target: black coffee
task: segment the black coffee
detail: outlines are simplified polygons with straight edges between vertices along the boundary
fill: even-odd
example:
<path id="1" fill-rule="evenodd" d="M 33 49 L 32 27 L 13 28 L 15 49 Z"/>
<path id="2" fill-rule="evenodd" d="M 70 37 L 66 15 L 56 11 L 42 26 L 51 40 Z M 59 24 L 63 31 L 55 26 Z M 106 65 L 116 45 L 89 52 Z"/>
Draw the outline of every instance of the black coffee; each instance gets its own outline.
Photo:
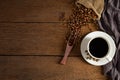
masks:
<path id="1" fill-rule="evenodd" d="M 96 38 L 92 40 L 89 45 L 89 50 L 91 54 L 95 57 L 100 58 L 104 57 L 107 53 L 108 51 L 108 45 L 106 41 L 104 39 L 100 38 Z"/>

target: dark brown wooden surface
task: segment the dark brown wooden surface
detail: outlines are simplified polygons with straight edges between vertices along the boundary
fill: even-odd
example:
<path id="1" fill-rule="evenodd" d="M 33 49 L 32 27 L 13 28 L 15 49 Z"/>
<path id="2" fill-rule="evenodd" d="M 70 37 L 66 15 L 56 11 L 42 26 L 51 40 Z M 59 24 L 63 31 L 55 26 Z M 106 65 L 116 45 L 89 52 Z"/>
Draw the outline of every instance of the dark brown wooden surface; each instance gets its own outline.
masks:
<path id="1" fill-rule="evenodd" d="M 65 33 L 66 27 L 64 26 L 60 23 L 0 23 L 0 34 L 1 32 L 0 39 L 0 54 L 7 55 L 7 54 L 10 55 L 59 55 L 63 53 L 65 44 Z"/>
<path id="2" fill-rule="evenodd" d="M 79 46 L 80 44 L 75 47 L 71 53 L 67 63 L 66 65 L 60 65 L 59 62 L 63 56 L 66 44 L 65 43 L 65 37 L 67 29 L 65 25 L 66 21 L 70 15 L 72 10 L 72 4 L 75 2 L 72 0 L 0 0 L 0 80 L 107 80 L 107 78 L 103 75 L 101 67 L 98 67 L 90 65 L 84 61 L 80 53 Z M 84 27 L 82 29 L 83 36 L 90 32 L 88 28 Z M 89 27 L 93 30 L 92 31 L 96 30 L 96 26 L 91 24 Z"/>
<path id="3" fill-rule="evenodd" d="M 3 80 L 107 80 L 104 76 L 100 75 L 102 74 L 101 67 L 91 66 L 93 65 L 86 64 L 82 58 L 76 57 L 69 57 L 68 62 L 66 65 L 62 65 L 58 64 L 61 58 L 60 57 L 56 57 L 52 56 L 51 57 L 35 56 L 16 56 L 18 57 L 12 56 L 7 56 L 3 57 L 0 57 L 0 79 Z"/>
<path id="4" fill-rule="evenodd" d="M 63 55 L 64 53 L 65 48 L 66 44 L 65 35 L 66 35 L 67 27 L 65 26 L 61 23 L 0 23 L 0 55 Z M 70 55 L 80 55 L 80 44 L 78 44 L 73 50 Z M 89 32 L 89 29 L 85 27 L 83 27 L 82 30 L 83 35 L 84 35 Z M 95 26 L 94 28 L 91 24 L 91 29 L 95 30 Z"/>
<path id="5" fill-rule="evenodd" d="M 44 0 L 45 1 L 39 0 L 1 0 L 0 3 L 0 22 L 56 22 L 60 21 L 63 17 L 66 18 L 68 17 L 71 12 L 72 5 L 71 4 L 75 1 L 71 0 Z"/>

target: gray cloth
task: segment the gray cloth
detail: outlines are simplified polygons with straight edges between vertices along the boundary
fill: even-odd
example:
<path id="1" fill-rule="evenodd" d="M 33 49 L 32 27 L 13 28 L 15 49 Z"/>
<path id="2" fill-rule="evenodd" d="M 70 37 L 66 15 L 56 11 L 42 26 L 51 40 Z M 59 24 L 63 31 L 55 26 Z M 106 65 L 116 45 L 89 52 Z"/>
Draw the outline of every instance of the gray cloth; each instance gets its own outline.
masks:
<path id="1" fill-rule="evenodd" d="M 97 22 L 99 23 L 101 30 L 102 30 L 109 34 L 115 41 L 116 45 L 117 48 L 116 53 L 112 61 L 109 63 L 103 66 L 104 70 L 104 73 L 110 77 L 111 77 L 112 80 L 120 80 L 120 0 L 105 0 L 104 4 L 105 4 L 104 8 L 100 21 Z"/>

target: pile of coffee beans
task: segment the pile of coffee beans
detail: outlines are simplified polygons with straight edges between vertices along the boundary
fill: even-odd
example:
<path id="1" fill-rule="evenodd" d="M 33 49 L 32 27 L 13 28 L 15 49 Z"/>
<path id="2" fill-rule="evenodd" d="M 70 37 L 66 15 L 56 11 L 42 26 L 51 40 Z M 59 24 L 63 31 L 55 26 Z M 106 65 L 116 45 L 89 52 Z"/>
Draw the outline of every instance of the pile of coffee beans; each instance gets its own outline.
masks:
<path id="1" fill-rule="evenodd" d="M 84 7 L 86 6 L 80 5 L 78 6 L 80 7 L 74 6 L 72 13 L 73 12 L 71 16 L 69 17 L 67 25 L 69 29 L 68 33 L 66 38 L 68 43 L 69 43 L 70 46 L 74 45 L 81 36 L 81 27 L 82 27 L 89 24 L 90 23 L 96 23 L 97 16 L 95 12 L 91 9 L 89 8 Z"/>

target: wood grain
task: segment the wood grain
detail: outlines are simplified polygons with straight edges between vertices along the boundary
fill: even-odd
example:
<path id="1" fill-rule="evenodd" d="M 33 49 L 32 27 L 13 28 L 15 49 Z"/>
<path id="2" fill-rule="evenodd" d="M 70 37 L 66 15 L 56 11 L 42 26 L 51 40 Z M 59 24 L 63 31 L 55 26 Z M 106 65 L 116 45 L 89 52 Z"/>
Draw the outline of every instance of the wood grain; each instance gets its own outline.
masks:
<path id="1" fill-rule="evenodd" d="M 62 65 L 58 64 L 58 63 L 61 58 L 59 57 L 49 57 L 33 56 L 15 56 L 8 56 L 2 57 L 0 55 L 0 79 L 3 80 L 106 80 L 108 79 L 104 76 L 103 75 L 101 71 L 101 67 L 98 67 L 90 65 L 83 61 L 81 58 L 77 57 L 69 57 L 68 64 L 64 65 Z"/>
<path id="2" fill-rule="evenodd" d="M 67 31 L 67 27 L 65 26 L 61 23 L 29 23 L 0 23 L 0 55 L 63 55 L 65 50 L 66 44 L 65 36 Z M 71 53 L 71 55 L 80 55 L 80 42 L 73 50 Z M 84 36 L 91 31 L 86 27 L 83 27 L 82 30 L 82 36 Z M 90 26 L 92 30 L 96 30 L 96 27 L 91 25 L 92 26 Z"/>
<path id="3" fill-rule="evenodd" d="M 66 28 L 64 25 L 63 27 L 61 23 L 54 24 L 56 23 L 49 23 L 45 24 L 40 23 L 36 24 L 38 23 L 32 24 L 32 23 L 27 24 L 23 23 L 19 24 L 18 22 L 18 24 L 10 23 L 8 24 L 4 23 L 2 24 L 1 22 L 0 27 L 0 54 L 7 55 L 7 54 L 10 55 L 49 55 L 47 54 L 52 55 L 58 55 L 62 54 L 64 50 L 63 49 L 65 45 L 64 46 L 65 38 L 65 34 Z"/>
<path id="4" fill-rule="evenodd" d="M 70 14 L 72 9 L 72 5 L 74 0 L 6 0 L 2 1 L 2 0 L 0 2 L 0 22 L 58 22 L 69 17 Z"/>
<path id="5" fill-rule="evenodd" d="M 103 75 L 101 67 L 92 66 L 85 62 L 81 56 L 79 48 L 80 48 L 78 43 L 77 47 L 76 45 L 70 55 L 71 57 L 68 58 L 68 61 L 66 65 L 60 65 L 59 63 L 64 53 L 65 45 L 66 47 L 65 37 L 67 29 L 68 28 L 64 25 L 66 21 L 71 14 L 72 8 L 73 8 L 74 0 L 0 0 L 0 80 L 107 80 L 106 76 Z M 95 31 L 97 26 L 90 24 L 88 29 L 88 26 L 84 26 L 82 29 L 82 39 L 86 34 L 90 32 L 89 28 L 93 31 Z"/>

